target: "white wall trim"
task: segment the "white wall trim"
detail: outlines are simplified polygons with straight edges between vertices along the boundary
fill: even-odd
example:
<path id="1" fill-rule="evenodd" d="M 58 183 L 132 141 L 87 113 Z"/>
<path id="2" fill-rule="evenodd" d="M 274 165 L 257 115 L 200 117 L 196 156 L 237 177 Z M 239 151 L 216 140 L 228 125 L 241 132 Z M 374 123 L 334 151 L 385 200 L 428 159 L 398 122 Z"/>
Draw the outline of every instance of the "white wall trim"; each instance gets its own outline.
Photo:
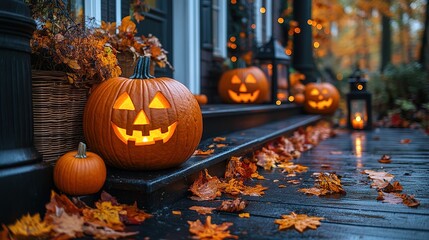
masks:
<path id="1" fill-rule="evenodd" d="M 220 0 L 218 1 L 219 5 L 219 17 L 218 22 L 219 30 L 217 34 L 218 38 L 217 41 L 219 46 L 214 46 L 214 50 L 213 54 L 218 57 L 227 58 L 227 37 L 228 39 L 227 32 L 227 0 Z"/>
<path id="2" fill-rule="evenodd" d="M 122 8 L 121 4 L 122 0 L 116 0 L 116 26 L 119 26 L 121 22 L 122 18 Z"/>
<path id="3" fill-rule="evenodd" d="M 263 1 L 261 0 L 256 0 L 255 3 L 255 12 L 256 20 L 255 18 L 256 26 L 256 39 L 257 45 L 262 45 L 268 42 L 270 39 L 272 35 L 272 15 L 273 11 L 272 6 L 272 2 L 273 1 L 269 0 L 264 1 L 265 5 L 263 6 Z M 260 12 L 260 7 L 265 7 L 266 11 L 263 15 Z M 263 26 L 263 17 L 265 21 L 265 26 Z"/>
<path id="4" fill-rule="evenodd" d="M 101 0 L 85 0 L 84 6 L 85 8 L 85 14 L 87 17 L 94 18 L 96 24 L 101 25 Z"/>
<path id="5" fill-rule="evenodd" d="M 173 73 L 173 77 L 188 87 L 191 92 L 195 94 L 200 94 L 200 80 L 201 76 L 200 71 L 200 63 L 201 59 L 200 52 L 200 0 L 173 0 L 173 48 L 174 50 L 173 63 L 175 70 Z"/>

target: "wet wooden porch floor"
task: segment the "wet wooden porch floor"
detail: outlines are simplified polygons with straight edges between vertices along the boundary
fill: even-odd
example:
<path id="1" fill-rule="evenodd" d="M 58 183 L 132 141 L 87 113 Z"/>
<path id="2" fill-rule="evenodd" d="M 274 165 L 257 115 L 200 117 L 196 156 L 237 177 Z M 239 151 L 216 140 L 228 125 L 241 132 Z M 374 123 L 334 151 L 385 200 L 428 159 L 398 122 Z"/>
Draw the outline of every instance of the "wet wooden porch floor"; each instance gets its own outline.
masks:
<path id="1" fill-rule="evenodd" d="M 309 167 L 308 172 L 299 174 L 294 178 L 288 178 L 280 170 L 266 171 L 258 168 L 259 173 L 267 180 L 252 180 L 268 188 L 262 197 L 241 196 L 250 203 L 244 211 L 250 213 L 250 218 L 239 218 L 238 214 L 213 211 L 212 223 L 232 222 L 231 233 L 242 239 L 295 239 L 299 238 L 340 239 L 370 238 L 381 239 L 429 239 L 429 137 L 419 130 L 382 128 L 371 131 L 340 131 L 336 137 L 325 140 L 311 150 L 306 152 L 293 162 Z M 224 194 L 221 199 L 199 202 L 184 198 L 171 205 L 153 212 L 154 217 L 147 220 L 140 226 L 132 226 L 128 230 L 139 231 L 138 239 L 190 239 L 188 222 L 199 219 L 204 223 L 206 217 L 187 208 L 195 205 L 213 207 L 219 206 L 222 200 L 232 199 Z M 379 171 L 383 170 L 395 175 L 394 179 L 403 185 L 403 193 L 414 195 L 420 202 L 420 206 L 413 208 L 400 204 L 391 204 L 377 201 L 377 191 L 370 187 L 367 175 L 360 173 L 367 169 Z M 335 172 L 340 176 L 346 195 L 331 197 L 318 197 L 297 192 L 299 188 L 309 188 L 314 185 L 313 172 Z M 291 212 L 324 218 L 319 228 L 300 233 L 293 229 L 280 231 L 274 220 Z M 389 154 L 393 160 L 389 165 L 377 162 L 383 154 Z M 297 185 L 288 184 L 285 180 L 300 179 L 301 183 Z M 400 144 L 401 139 L 411 139 L 411 144 Z M 322 164 L 331 166 L 330 170 L 322 169 Z M 174 215 L 171 211 L 181 211 L 182 215 Z M 286 184 L 286 188 L 279 188 L 278 184 Z"/>

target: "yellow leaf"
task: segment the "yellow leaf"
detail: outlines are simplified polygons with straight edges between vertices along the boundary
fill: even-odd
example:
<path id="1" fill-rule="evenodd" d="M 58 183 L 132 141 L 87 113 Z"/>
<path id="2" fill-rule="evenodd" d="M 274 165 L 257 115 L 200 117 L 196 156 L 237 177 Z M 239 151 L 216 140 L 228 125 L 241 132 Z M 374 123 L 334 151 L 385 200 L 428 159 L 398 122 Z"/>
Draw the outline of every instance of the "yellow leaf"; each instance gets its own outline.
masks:
<path id="1" fill-rule="evenodd" d="M 16 221 L 14 225 L 8 225 L 9 230 L 15 235 L 18 236 L 31 237 L 29 236 L 36 237 L 40 237 L 49 233 L 51 232 L 52 226 L 47 223 L 46 222 L 41 220 L 40 216 L 38 213 L 32 216 L 29 214 L 25 215 L 20 219 Z"/>
<path id="2" fill-rule="evenodd" d="M 321 217 L 314 217 L 308 216 L 304 214 L 296 214 L 293 212 L 289 215 L 281 215 L 282 219 L 277 219 L 276 218 L 275 223 L 279 225 L 279 230 L 282 230 L 287 229 L 293 227 L 298 231 L 302 233 L 306 228 L 316 229 L 321 223 L 319 222 L 325 218 Z"/>

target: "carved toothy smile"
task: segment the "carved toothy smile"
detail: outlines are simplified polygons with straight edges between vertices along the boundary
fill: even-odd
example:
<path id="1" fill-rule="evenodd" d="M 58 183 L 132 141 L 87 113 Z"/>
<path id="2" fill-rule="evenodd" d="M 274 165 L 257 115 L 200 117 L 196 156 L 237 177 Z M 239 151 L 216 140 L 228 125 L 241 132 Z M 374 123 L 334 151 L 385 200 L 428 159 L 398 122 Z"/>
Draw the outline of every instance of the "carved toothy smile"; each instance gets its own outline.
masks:
<path id="1" fill-rule="evenodd" d="M 319 101 L 313 101 L 309 100 L 308 103 L 312 108 L 317 109 L 329 108 L 332 104 L 333 100 L 332 98 L 328 98 L 330 99 Z"/>
<path id="2" fill-rule="evenodd" d="M 134 141 L 136 146 L 150 145 L 155 144 L 156 141 L 161 141 L 162 139 L 163 143 L 165 143 L 172 137 L 175 131 L 177 124 L 177 122 L 175 122 L 169 126 L 167 131 L 163 133 L 161 132 L 161 128 L 156 129 L 152 130 L 149 131 L 149 135 L 145 136 L 143 135 L 142 131 L 137 130 L 133 130 L 132 135 L 127 135 L 126 130 L 127 129 L 121 128 L 119 127 L 112 122 L 112 127 L 116 135 L 120 140 L 126 144 L 130 141 Z"/>
<path id="3" fill-rule="evenodd" d="M 238 102 L 242 102 L 246 103 L 249 102 L 253 102 L 258 98 L 260 91 L 261 90 L 256 90 L 252 93 L 237 93 L 233 91 L 229 90 L 228 89 L 229 96 L 233 101 Z"/>

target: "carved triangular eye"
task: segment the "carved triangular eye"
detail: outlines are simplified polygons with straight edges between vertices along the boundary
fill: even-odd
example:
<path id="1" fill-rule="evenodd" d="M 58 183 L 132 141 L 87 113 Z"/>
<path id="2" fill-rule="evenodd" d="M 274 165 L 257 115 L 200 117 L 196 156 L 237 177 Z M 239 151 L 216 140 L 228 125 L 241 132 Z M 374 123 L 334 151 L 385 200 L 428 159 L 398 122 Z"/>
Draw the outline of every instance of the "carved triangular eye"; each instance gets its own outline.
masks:
<path id="1" fill-rule="evenodd" d="M 248 83 L 256 83 L 256 80 L 252 74 L 250 74 L 246 77 L 245 82 Z"/>
<path id="2" fill-rule="evenodd" d="M 234 75 L 231 80 L 231 83 L 234 84 L 240 84 L 241 82 L 240 78 L 235 75 Z"/>
<path id="3" fill-rule="evenodd" d="M 127 110 L 135 110 L 135 108 L 133 103 L 129 95 L 125 92 L 119 96 L 115 102 L 113 107 L 114 109 Z"/>
<path id="4" fill-rule="evenodd" d="M 170 104 L 163 94 L 161 92 L 157 92 L 152 100 L 149 105 L 149 108 L 162 109 L 166 108 L 170 108 Z"/>
<path id="5" fill-rule="evenodd" d="M 310 95 L 319 95 L 320 94 L 319 90 L 315 89 L 312 89 L 310 93 Z"/>

